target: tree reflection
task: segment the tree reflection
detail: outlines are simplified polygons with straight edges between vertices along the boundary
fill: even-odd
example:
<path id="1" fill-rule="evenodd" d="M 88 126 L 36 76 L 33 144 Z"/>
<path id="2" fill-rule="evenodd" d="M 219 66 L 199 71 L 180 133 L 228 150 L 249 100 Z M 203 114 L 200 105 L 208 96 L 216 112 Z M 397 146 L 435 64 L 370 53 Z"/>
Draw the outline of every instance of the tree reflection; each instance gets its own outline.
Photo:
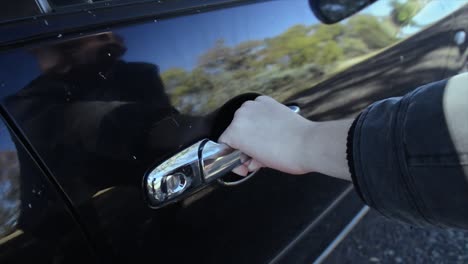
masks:
<path id="1" fill-rule="evenodd" d="M 230 98 L 240 93 L 251 91 L 268 94 L 281 100 L 294 93 L 308 88 L 313 84 L 326 79 L 335 74 L 335 70 L 345 64 L 350 65 L 350 61 L 358 59 L 369 54 L 383 49 L 398 41 L 396 34 L 400 25 L 394 24 L 389 17 L 384 19 L 369 15 L 362 14 L 351 18 L 345 23 L 330 25 L 295 25 L 278 36 L 262 40 L 250 40 L 231 47 L 227 45 L 223 39 L 216 41 L 211 49 L 200 56 L 196 67 L 191 72 L 178 68 L 169 69 L 161 74 L 174 106 L 185 113 L 196 114 L 206 113 Z"/>
<path id="2" fill-rule="evenodd" d="M 20 211 L 20 204 L 19 181 L 20 174 L 18 157 L 16 151 L 0 150 L 0 238 L 5 236 L 15 230 Z M 2 130 L 0 124 L 0 136 L 4 136 L 6 135 L 1 135 L 7 132 Z"/>

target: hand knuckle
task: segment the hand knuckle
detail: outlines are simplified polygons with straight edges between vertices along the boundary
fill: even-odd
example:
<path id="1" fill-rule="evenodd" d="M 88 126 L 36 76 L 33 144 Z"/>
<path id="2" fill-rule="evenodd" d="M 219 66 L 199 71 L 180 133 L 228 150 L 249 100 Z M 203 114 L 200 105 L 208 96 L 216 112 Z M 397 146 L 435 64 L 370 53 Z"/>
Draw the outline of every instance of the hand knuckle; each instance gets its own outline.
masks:
<path id="1" fill-rule="evenodd" d="M 256 101 L 261 102 L 265 102 L 273 100 L 274 99 L 270 97 L 265 95 L 262 95 L 258 97 L 257 96 Z"/>
<path id="2" fill-rule="evenodd" d="M 248 100 L 250 101 L 246 101 L 242 104 L 240 109 L 245 108 L 247 108 L 253 105 L 254 105 L 254 101 Z"/>
<path id="3" fill-rule="evenodd" d="M 225 143 L 229 145 L 231 145 L 232 141 L 232 125 L 230 125 L 222 134 L 219 138 L 219 141 Z"/>
<path id="4" fill-rule="evenodd" d="M 239 128 L 244 119 L 242 115 L 236 112 L 236 113 L 233 118 L 229 127 L 231 130 L 235 130 Z"/>
<path id="5" fill-rule="evenodd" d="M 237 109 L 234 114 L 233 117 L 233 122 L 237 119 L 238 119 L 243 116 L 243 115 L 245 111 L 242 107 L 238 109 Z"/>

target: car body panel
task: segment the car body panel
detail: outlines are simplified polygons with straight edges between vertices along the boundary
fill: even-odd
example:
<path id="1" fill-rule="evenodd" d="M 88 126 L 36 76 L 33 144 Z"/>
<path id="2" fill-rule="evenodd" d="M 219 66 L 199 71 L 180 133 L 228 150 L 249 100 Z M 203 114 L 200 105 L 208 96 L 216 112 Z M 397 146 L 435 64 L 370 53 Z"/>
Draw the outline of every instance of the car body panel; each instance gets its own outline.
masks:
<path id="1" fill-rule="evenodd" d="M 89 242 L 73 215 L 60 195 L 56 192 L 55 187 L 48 179 L 37 164 L 33 160 L 29 153 L 16 137 L 10 133 L 10 129 L 5 125 L 4 120 L 0 118 L 0 173 L 1 177 L 0 230 L 0 263 L 22 263 L 35 262 L 46 263 L 61 262 L 78 263 L 87 262 L 92 263 L 96 260 L 94 256 L 93 249 L 89 247 Z"/>

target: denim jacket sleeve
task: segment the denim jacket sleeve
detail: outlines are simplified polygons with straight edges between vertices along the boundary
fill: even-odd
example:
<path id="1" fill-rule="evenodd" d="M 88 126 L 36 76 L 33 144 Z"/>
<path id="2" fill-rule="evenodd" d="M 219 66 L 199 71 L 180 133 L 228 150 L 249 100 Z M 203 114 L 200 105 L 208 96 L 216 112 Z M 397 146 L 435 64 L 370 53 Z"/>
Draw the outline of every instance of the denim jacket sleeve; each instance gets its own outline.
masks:
<path id="1" fill-rule="evenodd" d="M 402 97 L 386 99 L 373 104 L 363 111 L 355 121 L 350 131 L 348 139 L 348 159 L 354 184 L 363 201 L 384 215 L 420 226 L 431 225 L 446 227 L 468 228 L 468 74 L 462 74 L 449 79 L 425 85 Z"/>

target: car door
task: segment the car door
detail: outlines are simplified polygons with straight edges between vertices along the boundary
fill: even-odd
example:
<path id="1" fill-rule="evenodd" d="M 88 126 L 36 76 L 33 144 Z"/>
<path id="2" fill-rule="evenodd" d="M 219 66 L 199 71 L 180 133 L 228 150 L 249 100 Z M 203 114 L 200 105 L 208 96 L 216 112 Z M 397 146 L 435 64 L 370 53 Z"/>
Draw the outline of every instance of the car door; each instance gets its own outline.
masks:
<path id="1" fill-rule="evenodd" d="M 93 246 L 104 259 L 129 260 L 149 259 L 179 263 L 302 263 L 312 261 L 332 247 L 336 237 L 354 216 L 366 210 L 347 182 L 316 174 L 293 176 L 264 168 L 244 183 L 229 185 L 212 182 L 172 203 L 150 207 L 145 175 L 172 157 L 186 154 L 190 146 L 205 139 L 214 142 L 230 122 L 235 111 L 243 102 L 261 94 L 269 95 L 288 105 L 299 106 L 302 115 L 312 120 L 326 120 L 352 117 L 375 100 L 404 93 L 424 83 L 443 78 L 447 55 L 444 49 L 451 41 L 439 36 L 452 35 L 453 17 L 447 16 L 407 33 L 401 32 L 407 21 L 392 21 L 392 1 L 380 1 L 341 24 L 321 25 L 311 12 L 308 1 L 292 1 L 171 1 L 128 4 L 122 1 L 115 5 L 112 1 L 89 6 L 60 6 L 58 1 L 50 1 L 57 5 L 56 12 L 3 25 L 1 62 L 2 104 L 17 130 L 26 137 L 68 198 Z M 234 182 L 241 179 L 228 174 L 223 180 Z"/>
<path id="2" fill-rule="evenodd" d="M 12 132 L 2 117 L 0 121 L 0 235 L 0 263 L 28 263 L 32 262 L 49 263 L 81 263 L 86 262 L 95 263 L 94 249 L 88 242 L 86 234 L 82 230 L 73 212 L 67 208 L 67 201 L 61 193 L 56 191 L 54 184 L 45 174 L 43 168 L 34 162 L 26 145 Z"/>

